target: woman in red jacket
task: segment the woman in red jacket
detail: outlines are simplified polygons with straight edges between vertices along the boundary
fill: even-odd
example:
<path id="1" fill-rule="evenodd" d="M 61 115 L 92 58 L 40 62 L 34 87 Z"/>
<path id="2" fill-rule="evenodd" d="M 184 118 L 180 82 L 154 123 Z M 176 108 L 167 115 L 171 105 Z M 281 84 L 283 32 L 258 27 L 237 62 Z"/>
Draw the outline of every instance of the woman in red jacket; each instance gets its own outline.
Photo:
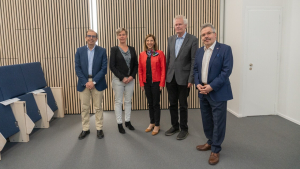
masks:
<path id="1" fill-rule="evenodd" d="M 152 135 L 158 134 L 160 127 L 160 93 L 162 89 L 165 85 L 166 60 L 165 56 L 163 52 L 157 49 L 157 45 L 156 40 L 154 35 L 148 34 L 145 39 L 144 44 L 144 51 L 140 53 L 139 58 L 139 65 L 138 69 L 139 75 L 139 81 L 142 91 L 146 91 L 145 92 L 148 102 L 149 108 L 150 124 L 144 132 L 150 132 L 153 128 Z"/>

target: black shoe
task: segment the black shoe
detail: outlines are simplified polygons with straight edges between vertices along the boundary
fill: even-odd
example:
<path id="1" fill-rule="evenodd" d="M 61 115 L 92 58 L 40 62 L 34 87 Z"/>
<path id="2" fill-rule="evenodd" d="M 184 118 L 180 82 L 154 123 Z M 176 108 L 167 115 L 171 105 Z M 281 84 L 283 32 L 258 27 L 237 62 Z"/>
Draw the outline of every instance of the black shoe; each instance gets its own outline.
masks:
<path id="1" fill-rule="evenodd" d="M 130 120 L 129 122 L 125 122 L 125 126 L 128 128 L 130 129 L 128 130 L 134 130 L 136 129 L 132 126 Z"/>
<path id="2" fill-rule="evenodd" d="M 177 136 L 177 140 L 181 140 L 185 139 L 188 135 L 189 134 L 188 131 L 182 130 L 181 130 L 179 134 Z"/>
<path id="3" fill-rule="evenodd" d="M 166 134 L 164 135 L 169 136 L 173 135 L 178 132 L 179 132 L 179 129 L 176 129 L 172 127 L 164 133 Z"/>
<path id="4" fill-rule="evenodd" d="M 118 128 L 120 133 L 125 134 L 125 131 L 122 125 L 123 124 L 118 124 Z"/>
<path id="5" fill-rule="evenodd" d="M 104 136 L 103 130 L 97 130 L 97 137 L 98 139 L 102 139 Z"/>
<path id="6" fill-rule="evenodd" d="M 85 138 L 89 133 L 90 135 L 90 130 L 86 130 L 88 131 L 82 131 L 79 136 L 78 139 L 81 140 Z"/>

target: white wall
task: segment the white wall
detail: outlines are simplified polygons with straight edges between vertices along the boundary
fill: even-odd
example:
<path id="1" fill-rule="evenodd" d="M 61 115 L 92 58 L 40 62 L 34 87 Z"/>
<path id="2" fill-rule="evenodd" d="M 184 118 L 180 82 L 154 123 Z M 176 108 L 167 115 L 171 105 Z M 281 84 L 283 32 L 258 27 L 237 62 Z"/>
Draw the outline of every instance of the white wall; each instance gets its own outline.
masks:
<path id="1" fill-rule="evenodd" d="M 282 26 L 282 34 L 281 51 L 280 70 L 279 74 L 280 78 L 279 82 L 277 112 L 279 115 L 300 125 L 300 66 L 298 66 L 300 62 L 300 46 L 299 48 L 300 35 L 299 31 L 300 25 L 300 10 L 296 9 L 300 6 L 300 0 L 225 0 L 224 43 L 230 45 L 233 51 L 234 63 L 233 72 L 230 78 L 233 90 L 234 99 L 228 102 L 228 110 L 235 115 L 239 117 L 243 116 L 241 109 L 243 102 L 241 95 L 243 95 L 242 86 L 243 79 L 242 68 L 244 57 L 244 46 L 245 36 L 244 38 L 245 31 L 244 24 L 246 7 L 251 6 L 255 6 L 282 7 L 283 11 Z"/>
<path id="2" fill-rule="evenodd" d="M 300 0 L 291 0 L 287 1 L 285 7 L 284 5 L 283 22 L 282 41 L 280 73 L 279 96 L 279 100 L 277 110 L 279 115 L 292 121 L 300 125 L 300 65 L 300 48 L 299 46 L 300 34 L 299 30 L 300 26 L 300 18 L 299 20 L 300 13 L 299 9 L 300 5 Z"/>
<path id="3" fill-rule="evenodd" d="M 243 37 L 243 1 L 239 0 L 225 0 L 225 13 L 224 24 L 225 22 L 224 29 L 224 43 L 231 46 L 233 54 L 234 61 L 232 75 L 231 73 L 230 79 L 233 92 L 233 97 L 234 99 L 228 102 L 228 107 L 229 111 L 237 116 L 240 116 L 240 110 L 239 112 L 240 107 L 241 79 L 241 70 L 243 51 Z"/>

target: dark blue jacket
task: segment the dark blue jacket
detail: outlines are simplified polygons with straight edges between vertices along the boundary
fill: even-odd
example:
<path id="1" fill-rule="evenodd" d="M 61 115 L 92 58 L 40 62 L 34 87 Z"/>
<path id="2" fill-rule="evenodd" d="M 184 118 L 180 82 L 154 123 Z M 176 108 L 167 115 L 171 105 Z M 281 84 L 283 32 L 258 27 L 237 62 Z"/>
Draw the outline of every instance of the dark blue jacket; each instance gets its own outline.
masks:
<path id="1" fill-rule="evenodd" d="M 99 91 L 105 90 L 107 87 L 105 76 L 107 73 L 107 58 L 106 49 L 102 48 L 98 46 L 95 46 L 95 49 L 93 63 L 92 69 L 93 79 L 96 83 L 95 88 Z M 81 46 L 83 47 L 78 48 L 76 53 L 75 56 L 75 70 L 78 77 L 78 79 L 77 90 L 81 92 L 82 91 L 86 88 L 85 85 L 88 81 L 88 50 L 87 46 Z"/>
<path id="2" fill-rule="evenodd" d="M 233 99 L 233 98 L 229 77 L 232 71 L 233 65 L 233 59 L 231 47 L 227 45 L 216 42 L 209 64 L 208 71 L 208 76 L 207 83 L 214 89 L 209 94 L 214 101 L 225 101 Z M 197 85 L 202 83 L 201 73 L 202 67 L 202 63 L 204 52 L 204 47 L 200 47 L 197 51 L 195 55 L 194 70 L 194 79 L 196 87 Z M 203 96 L 203 95 L 199 93 L 198 95 L 201 100 Z"/>

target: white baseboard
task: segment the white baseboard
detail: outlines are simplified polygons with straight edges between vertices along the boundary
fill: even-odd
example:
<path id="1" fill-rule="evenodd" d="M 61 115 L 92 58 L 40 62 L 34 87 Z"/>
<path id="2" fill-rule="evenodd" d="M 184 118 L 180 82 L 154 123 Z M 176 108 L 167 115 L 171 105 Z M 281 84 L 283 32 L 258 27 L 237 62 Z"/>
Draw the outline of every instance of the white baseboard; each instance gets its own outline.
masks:
<path id="1" fill-rule="evenodd" d="M 231 113 L 236 116 L 236 117 L 241 118 L 242 116 L 232 110 L 228 108 L 227 107 L 227 111 Z"/>
<path id="2" fill-rule="evenodd" d="M 274 115 L 277 115 L 292 122 L 297 124 L 300 125 L 300 121 L 298 121 L 285 115 L 278 112 L 275 113 L 278 113 Z M 239 118 L 240 118 L 244 117 L 234 111 L 228 108 L 227 107 L 227 111 Z"/>
<path id="3" fill-rule="evenodd" d="M 285 115 L 278 112 L 277 113 L 279 116 L 288 120 L 299 125 L 300 125 L 300 122 Z"/>

